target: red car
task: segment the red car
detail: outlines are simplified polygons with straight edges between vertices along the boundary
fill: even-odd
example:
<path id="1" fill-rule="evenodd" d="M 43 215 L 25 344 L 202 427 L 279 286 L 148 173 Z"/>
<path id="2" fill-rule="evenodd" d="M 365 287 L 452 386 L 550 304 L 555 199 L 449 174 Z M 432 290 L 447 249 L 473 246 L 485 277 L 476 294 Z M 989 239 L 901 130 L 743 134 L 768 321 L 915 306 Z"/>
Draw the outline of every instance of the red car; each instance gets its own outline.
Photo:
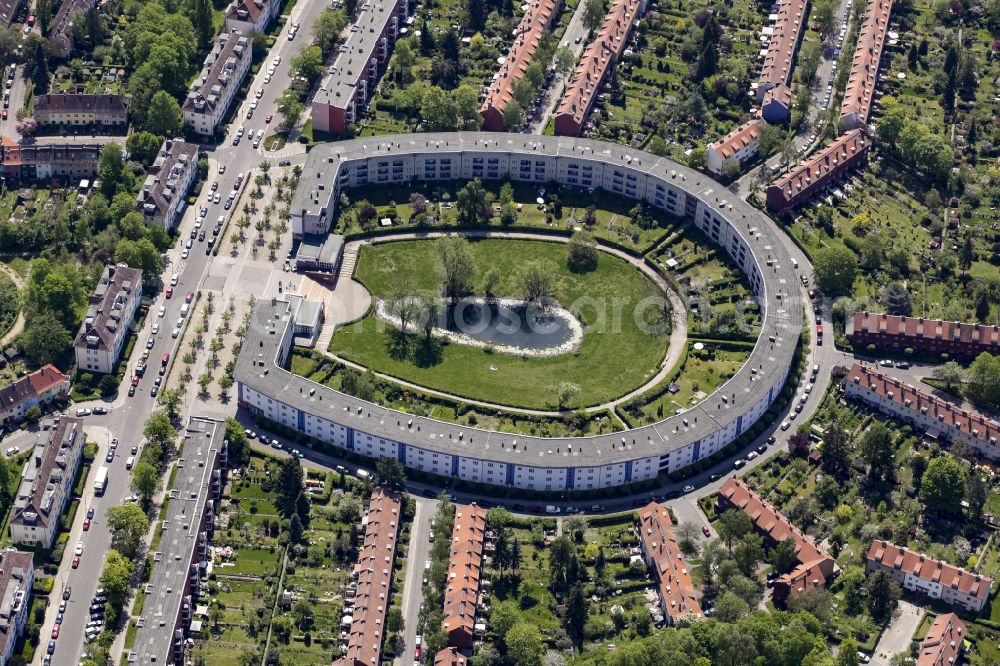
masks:
<path id="1" fill-rule="evenodd" d="M 187 303 L 191 303 L 192 301 L 194 296 L 193 292 L 188 292 L 185 298 L 185 302 Z"/>
<path id="2" fill-rule="evenodd" d="M 89 518 L 85 518 L 82 527 L 83 531 L 88 531 L 90 526 L 91 522 Z"/>
<path id="3" fill-rule="evenodd" d="M 172 296 L 173 291 L 172 287 L 168 287 L 165 292 L 165 298 L 169 300 Z"/>
<path id="4" fill-rule="evenodd" d="M 138 385 L 140 378 L 137 374 L 132 377 L 131 385 L 134 387 Z"/>
<path id="5" fill-rule="evenodd" d="M 711 533 L 710 529 L 708 525 L 704 525 L 702 526 L 702 530 L 703 534 L 707 537 L 711 537 Z"/>
<path id="6" fill-rule="evenodd" d="M 5 120 L 8 118 L 8 108 L 7 110 L 6 108 L 2 110 L 2 119 Z"/>
<path id="7" fill-rule="evenodd" d="M 51 633 L 51 638 L 53 639 L 57 639 L 59 635 L 60 631 L 60 625 L 55 625 Z"/>
<path id="8" fill-rule="evenodd" d="M 268 123 L 270 123 L 273 117 L 273 114 L 267 114 L 265 118 L 265 122 Z"/>
<path id="9" fill-rule="evenodd" d="M 75 555 L 72 561 L 71 566 L 73 569 L 77 569 L 79 567 L 80 561 L 80 557 Z"/>

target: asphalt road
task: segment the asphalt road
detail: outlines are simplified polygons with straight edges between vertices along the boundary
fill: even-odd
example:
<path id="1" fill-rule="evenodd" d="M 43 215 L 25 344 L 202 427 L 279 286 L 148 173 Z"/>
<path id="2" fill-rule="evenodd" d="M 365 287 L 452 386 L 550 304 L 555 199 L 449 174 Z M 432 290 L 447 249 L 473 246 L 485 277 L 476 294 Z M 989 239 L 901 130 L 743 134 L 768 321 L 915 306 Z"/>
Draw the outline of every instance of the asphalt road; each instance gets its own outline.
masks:
<path id="1" fill-rule="evenodd" d="M 410 530 L 410 539 L 407 557 L 407 563 L 403 589 L 401 610 L 404 619 L 403 648 L 394 661 L 395 666 L 402 666 L 415 662 L 415 641 L 418 626 L 420 609 L 423 601 L 422 592 L 425 564 L 429 559 L 430 543 L 429 538 L 431 521 L 437 510 L 437 500 L 414 496 L 416 506 L 414 518 Z"/>
<path id="2" fill-rule="evenodd" d="M 557 73 L 544 92 L 540 107 L 543 111 L 539 114 L 538 118 L 529 124 L 529 134 L 542 134 L 548 121 L 555 112 L 565 86 L 572 79 L 573 71 L 567 76 Z M 579 2 L 560 42 L 560 46 L 567 47 L 574 55 L 577 63 L 587 44 L 588 32 L 582 21 L 586 2 Z"/>

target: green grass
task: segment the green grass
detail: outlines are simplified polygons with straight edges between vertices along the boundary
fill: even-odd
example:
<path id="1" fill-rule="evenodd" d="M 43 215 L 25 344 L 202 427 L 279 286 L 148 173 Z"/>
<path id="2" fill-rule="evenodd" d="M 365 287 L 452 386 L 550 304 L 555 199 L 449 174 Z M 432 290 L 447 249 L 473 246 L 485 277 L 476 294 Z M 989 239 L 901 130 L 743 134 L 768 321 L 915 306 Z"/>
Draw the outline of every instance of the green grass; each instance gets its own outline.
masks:
<path id="1" fill-rule="evenodd" d="M 411 360 L 394 358 L 389 349 L 390 335 L 377 329 L 390 327 L 369 316 L 357 324 L 337 331 L 329 349 L 348 359 L 396 377 L 463 396 L 508 405 L 539 408 L 553 407 L 555 399 L 548 387 L 567 380 L 582 388 L 569 407 L 596 404 L 621 395 L 652 377 L 665 352 L 667 337 L 644 333 L 634 321 L 632 307 L 643 298 L 657 293 L 657 288 L 648 278 L 621 260 L 602 253 L 596 271 L 578 276 L 567 270 L 565 244 L 526 241 L 486 240 L 472 243 L 472 253 L 478 267 L 476 286 L 481 286 L 485 271 L 495 266 L 503 277 L 496 291 L 497 295 L 516 295 L 515 277 L 518 266 L 530 259 L 543 259 L 553 267 L 560 283 L 558 301 L 570 309 L 578 299 L 587 298 L 603 304 L 609 317 L 606 333 L 587 332 L 577 352 L 550 358 L 520 358 L 456 344 L 441 343 L 439 360 L 423 368 Z M 389 294 L 394 280 L 402 280 L 413 290 L 435 291 L 438 283 L 436 246 L 431 242 L 415 241 L 367 246 L 361 253 L 355 275 L 376 297 Z M 622 305 L 619 326 L 610 319 L 611 295 Z M 585 326 L 597 324 L 594 308 L 588 306 L 580 315 Z"/>

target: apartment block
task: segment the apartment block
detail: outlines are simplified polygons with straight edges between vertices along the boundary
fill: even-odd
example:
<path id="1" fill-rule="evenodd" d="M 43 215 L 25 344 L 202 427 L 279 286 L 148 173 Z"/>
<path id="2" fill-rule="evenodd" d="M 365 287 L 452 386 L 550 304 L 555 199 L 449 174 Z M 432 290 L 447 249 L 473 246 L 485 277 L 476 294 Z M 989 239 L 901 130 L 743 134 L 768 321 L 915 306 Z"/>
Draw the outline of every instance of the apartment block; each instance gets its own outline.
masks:
<path id="1" fill-rule="evenodd" d="M 58 530 L 60 518 L 70 500 L 76 475 L 81 461 L 84 442 L 83 421 L 62 416 L 53 427 L 40 433 L 39 440 L 21 473 L 21 482 L 14 502 L 10 526 L 11 536 L 14 543 L 32 547 L 50 548 Z"/>
<path id="2" fill-rule="evenodd" d="M 757 155 L 759 147 L 759 135 L 766 122 L 759 118 L 754 118 L 733 129 L 729 134 L 707 146 L 706 170 L 717 175 L 722 174 L 729 163 L 736 163 L 742 165 Z"/>
<path id="3" fill-rule="evenodd" d="M 218 36 L 200 74 L 190 89 L 182 107 L 184 123 L 199 135 L 212 136 L 225 115 L 237 93 L 243 80 L 250 69 L 252 60 L 252 42 L 240 32 L 236 30 Z"/>
<path id="4" fill-rule="evenodd" d="M 34 406 L 41 407 L 66 397 L 70 389 L 70 377 L 62 373 L 53 365 L 47 364 L 39 369 L 0 388 L 0 426 L 17 423 L 24 419 L 26 412 Z"/>
<path id="5" fill-rule="evenodd" d="M 861 401 L 878 410 L 924 430 L 928 438 L 961 442 L 989 460 L 1000 460 L 1000 448 L 997 443 L 1000 436 L 1000 424 L 980 413 L 967 411 L 957 405 L 943 400 L 892 377 L 854 363 L 845 380 L 845 397 Z"/>
<path id="6" fill-rule="evenodd" d="M 47 180 L 57 176 L 72 179 L 96 177 L 102 145 L 98 144 L 53 143 L 37 144 L 19 144 L 3 136 L 0 140 L 0 171 L 5 176 L 26 180 Z"/>
<path id="7" fill-rule="evenodd" d="M 967 627 L 955 613 L 946 613 L 936 617 L 920 646 L 920 651 L 915 666 L 954 666 L 958 664 L 963 650 L 962 645 L 966 637 Z"/>
<path id="8" fill-rule="evenodd" d="M 27 623 L 34 577 L 33 557 L 32 553 L 8 549 L 0 552 L 0 666 L 5 666 L 10 662 L 19 638 L 23 633 Z"/>
<path id="9" fill-rule="evenodd" d="M 870 574 L 877 570 L 885 570 L 905 590 L 922 593 L 928 597 L 972 613 L 978 613 L 988 601 L 993 579 L 974 573 L 940 560 L 934 560 L 922 554 L 883 540 L 874 540 L 866 556 L 866 572 Z"/>
<path id="10" fill-rule="evenodd" d="M 809 158 L 772 183 L 766 190 L 767 207 L 777 212 L 788 212 L 825 190 L 853 168 L 863 163 L 866 158 L 871 141 L 861 130 L 853 130 L 842 135 L 828 146 L 818 151 Z"/>
<path id="11" fill-rule="evenodd" d="M 639 511 L 640 546 L 646 563 L 654 573 L 661 609 L 668 623 L 672 625 L 685 616 L 704 617 L 695 593 L 689 566 L 679 546 L 673 530 L 670 514 L 666 508 L 654 501 Z"/>
<path id="12" fill-rule="evenodd" d="M 179 139 L 166 139 L 163 144 L 153 163 L 148 169 L 147 176 L 137 197 L 136 208 L 143 216 L 146 223 L 161 226 L 168 232 L 172 231 L 178 222 L 178 210 L 197 174 L 198 146 Z"/>
<path id="13" fill-rule="evenodd" d="M 252 32 L 265 32 L 271 22 L 278 14 L 281 4 L 280 0 L 234 0 L 226 9 L 226 28 L 228 32 L 238 31 L 247 35 Z"/>
<path id="14" fill-rule="evenodd" d="M 986 324 L 957 322 L 861 311 L 856 313 L 845 323 L 846 336 L 854 346 L 865 348 L 873 344 L 879 350 L 901 353 L 910 348 L 916 353 L 937 355 L 947 353 L 950 358 L 970 360 L 984 352 L 1000 356 L 1000 326 Z"/>
<path id="15" fill-rule="evenodd" d="M 112 372 L 131 329 L 131 325 L 141 300 L 143 287 L 142 271 L 120 264 L 106 267 L 93 294 L 89 297 L 88 309 L 74 344 L 77 367 L 82 371 L 107 374 Z"/>
<path id="16" fill-rule="evenodd" d="M 868 0 L 859 31 L 857 45 L 852 59 L 851 68 L 841 107 L 841 121 L 844 127 L 849 130 L 866 126 L 871 113 L 878 77 L 878 70 L 888 28 L 892 4 L 892 0 Z"/>
<path id="17" fill-rule="evenodd" d="M 391 599 L 391 590 L 394 559 L 401 518 L 401 499 L 398 493 L 379 487 L 372 495 L 367 513 L 362 520 L 364 538 L 348 589 L 344 612 L 351 617 L 350 631 L 346 639 L 345 654 L 334 662 L 334 666 L 377 666 L 381 661 L 382 647 L 386 632 L 385 625 L 386 615 Z"/>
<path id="18" fill-rule="evenodd" d="M 743 480 L 731 478 L 720 489 L 717 502 L 719 510 L 741 510 L 751 519 L 757 533 L 763 537 L 766 547 L 771 548 L 788 539 L 794 540 L 797 564 L 790 572 L 779 577 L 774 584 L 774 598 L 779 603 L 785 603 L 788 597 L 814 587 L 823 587 L 831 580 L 836 571 L 835 559 L 820 548 L 785 516 L 757 494 Z"/>
<path id="19" fill-rule="evenodd" d="M 632 29 L 645 9 L 646 0 L 614 0 L 596 37 L 588 44 L 576 69 L 573 78 L 560 102 L 555 119 L 555 134 L 565 136 L 579 136 L 601 88 L 608 79 L 629 40 Z"/>
<path id="20" fill-rule="evenodd" d="M 9 27 L 17 13 L 20 6 L 20 0 L 0 0 L 0 23 L 5 27 Z"/>
<path id="21" fill-rule="evenodd" d="M 311 110 L 314 129 L 332 133 L 341 133 L 356 120 L 374 91 L 382 65 L 389 59 L 392 47 L 408 14 L 408 2 L 400 0 L 368 0 L 361 5 L 346 41 L 340 46 L 337 58 L 313 99 Z"/>
<path id="22" fill-rule="evenodd" d="M 40 125 L 53 124 L 75 126 L 90 126 L 123 127 L 127 125 L 127 102 L 125 96 L 113 94 L 43 94 L 35 97 L 33 108 L 33 117 Z"/>
<path id="23" fill-rule="evenodd" d="M 756 88 L 757 101 L 762 102 L 767 92 L 780 85 L 789 86 L 796 52 L 803 33 L 808 5 L 808 0 L 781 0 L 776 13 L 777 17 L 772 27 L 772 33 L 768 42 L 767 50 Z M 786 118 L 788 108 L 786 105 Z"/>
<path id="24" fill-rule="evenodd" d="M 204 595 L 210 561 L 208 547 L 213 534 L 215 511 L 225 485 L 228 454 L 224 421 L 206 417 L 193 416 L 182 433 L 182 457 L 178 458 L 172 486 L 167 490 L 165 507 L 155 527 L 162 532 L 158 550 L 151 553 L 153 563 L 149 581 L 135 593 L 146 595 L 132 648 L 124 652 L 127 664 L 138 666 L 161 664 L 184 665 L 186 646 L 196 603 Z"/>
<path id="25" fill-rule="evenodd" d="M 481 106 L 480 113 L 483 119 L 483 129 L 496 132 L 504 131 L 504 111 L 507 105 L 513 98 L 514 88 L 524 76 L 542 39 L 548 31 L 562 6 L 562 0 L 530 0 L 519 24 L 515 30 L 514 40 L 500 69 L 494 76 Z"/>
<path id="26" fill-rule="evenodd" d="M 74 19 L 79 15 L 84 15 L 96 6 L 96 0 L 64 0 L 59 6 L 56 14 L 51 21 L 48 34 L 49 49 L 52 57 L 59 59 L 68 59 L 74 50 Z"/>
<path id="27" fill-rule="evenodd" d="M 475 622 L 478 605 L 486 536 L 486 509 L 475 504 L 456 507 L 456 511 L 451 543 L 450 562 L 446 589 L 444 595 L 444 616 L 441 627 L 447 636 L 449 646 L 463 649 L 472 647 L 475 631 Z"/>

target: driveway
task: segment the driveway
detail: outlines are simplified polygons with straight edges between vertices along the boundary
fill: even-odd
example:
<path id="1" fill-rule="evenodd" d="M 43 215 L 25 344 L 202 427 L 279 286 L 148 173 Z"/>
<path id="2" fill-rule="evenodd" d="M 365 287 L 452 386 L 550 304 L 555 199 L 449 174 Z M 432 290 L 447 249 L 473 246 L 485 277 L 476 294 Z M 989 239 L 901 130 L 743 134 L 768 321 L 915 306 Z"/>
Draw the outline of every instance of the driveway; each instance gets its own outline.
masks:
<path id="1" fill-rule="evenodd" d="M 900 653 L 909 651 L 912 637 L 921 623 L 925 613 L 924 609 L 905 601 L 900 600 L 898 613 L 882 634 L 877 645 L 871 661 L 871 666 L 888 666 L 893 656 Z"/>

